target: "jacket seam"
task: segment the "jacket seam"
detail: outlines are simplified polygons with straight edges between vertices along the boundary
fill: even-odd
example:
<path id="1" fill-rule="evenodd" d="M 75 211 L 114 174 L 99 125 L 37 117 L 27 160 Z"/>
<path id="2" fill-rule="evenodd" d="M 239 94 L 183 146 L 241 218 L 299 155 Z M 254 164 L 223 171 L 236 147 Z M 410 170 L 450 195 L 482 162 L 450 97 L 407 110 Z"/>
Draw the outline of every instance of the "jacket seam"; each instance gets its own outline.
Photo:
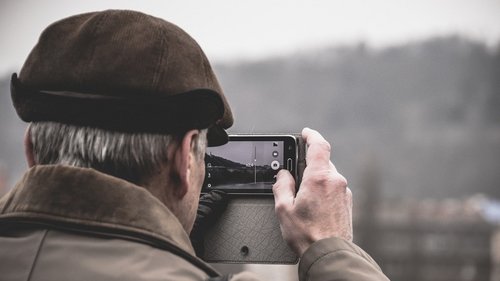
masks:
<path id="1" fill-rule="evenodd" d="M 149 235 L 154 236 L 158 239 L 165 240 L 171 243 L 177 243 L 177 241 L 174 241 L 169 238 L 165 237 L 165 235 L 144 227 L 130 225 L 120 222 L 107 221 L 103 220 L 98 220 L 98 218 L 77 218 L 57 213 L 44 211 L 31 210 L 27 210 L 17 211 L 5 213 L 1 214 L 8 218 L 25 217 L 22 215 L 29 215 L 33 214 L 36 215 L 40 214 L 50 216 L 49 220 L 57 220 L 57 218 L 61 218 L 70 223 L 79 223 L 83 222 L 93 226 L 100 227 L 122 227 L 124 231 L 137 231 Z M 27 219 L 35 219 L 40 218 L 36 216 L 34 217 L 27 217 Z M 182 250 L 187 252 L 186 250 L 181 248 Z"/>
<path id="2" fill-rule="evenodd" d="M 83 66 L 80 72 L 79 70 L 78 77 L 80 85 L 84 85 L 86 81 L 83 81 L 84 74 L 87 73 L 94 58 L 96 49 L 96 45 L 94 44 L 90 52 L 88 60 L 87 60 L 84 68 Z M 92 28 L 92 33 L 91 31 L 92 36 L 96 36 L 95 35 L 98 31 L 102 22 L 107 18 L 107 14 L 96 15 L 96 19 Z"/>
<path id="3" fill-rule="evenodd" d="M 40 253 L 46 237 L 48 232 L 48 230 L 45 230 L 44 232 L 36 253 L 30 269 L 29 275 L 28 276 L 27 281 L 31 280 L 32 275 Z"/>
<path id="4" fill-rule="evenodd" d="M 54 225 L 49 218 L 46 222 L 43 218 L 41 222 L 34 221 L 29 218 L 24 218 L 28 220 L 22 222 L 23 218 L 10 217 L 12 218 L 6 218 L 7 222 L 13 219 L 12 223 L 17 223 L 41 225 L 50 229 L 58 229 L 58 230 L 89 234 L 128 240 L 147 245 L 160 249 L 165 250 L 186 261 L 203 271 L 209 276 L 213 277 L 220 276 L 218 272 L 205 264 L 200 260 L 172 242 L 156 237 L 151 234 L 117 228 L 115 229 L 109 227 L 96 225 L 90 225 L 87 227 L 83 228 L 75 222 L 64 222 L 60 225 Z M 0 218 L 0 224 L 2 221 L 0 216 Z M 17 219 L 21 219 L 21 221 L 17 221 Z M 114 232 L 116 231 L 121 233 Z"/>
<path id="5" fill-rule="evenodd" d="M 153 77 L 152 82 L 152 87 L 153 91 L 158 91 L 159 87 L 160 76 L 162 75 L 164 70 L 161 68 L 165 55 L 165 49 L 167 48 L 165 42 L 165 37 L 166 39 L 165 33 L 163 29 L 158 29 L 158 30 L 160 34 L 159 39 L 161 42 L 160 53 Z M 166 58 L 165 57 L 166 63 L 166 69 L 168 72 L 168 54 Z"/>

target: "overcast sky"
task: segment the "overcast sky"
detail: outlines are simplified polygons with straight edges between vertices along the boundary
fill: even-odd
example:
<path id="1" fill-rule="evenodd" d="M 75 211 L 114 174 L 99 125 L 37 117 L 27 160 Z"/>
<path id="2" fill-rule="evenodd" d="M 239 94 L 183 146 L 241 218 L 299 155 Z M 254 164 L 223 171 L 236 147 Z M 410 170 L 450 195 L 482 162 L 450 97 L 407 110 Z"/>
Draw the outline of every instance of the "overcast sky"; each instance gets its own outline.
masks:
<path id="1" fill-rule="evenodd" d="M 163 18 L 180 26 L 195 38 L 205 51 L 212 62 L 219 62 L 237 59 L 255 59 L 329 45 L 363 42 L 375 47 L 381 47 L 426 38 L 437 35 L 460 34 L 482 40 L 492 46 L 497 45 L 500 40 L 500 0 L 416 0 L 412 1 L 398 0 L 371 1 L 361 0 L 286 0 L 281 1 L 265 0 L 240 1 L 228 0 L 195 1 L 191 0 L 108 1 L 98 0 L 73 1 L 62 0 L 1 0 L 0 5 L 0 73 L 18 70 L 31 49 L 36 42 L 41 31 L 51 22 L 73 14 L 110 8 L 139 10 Z"/>

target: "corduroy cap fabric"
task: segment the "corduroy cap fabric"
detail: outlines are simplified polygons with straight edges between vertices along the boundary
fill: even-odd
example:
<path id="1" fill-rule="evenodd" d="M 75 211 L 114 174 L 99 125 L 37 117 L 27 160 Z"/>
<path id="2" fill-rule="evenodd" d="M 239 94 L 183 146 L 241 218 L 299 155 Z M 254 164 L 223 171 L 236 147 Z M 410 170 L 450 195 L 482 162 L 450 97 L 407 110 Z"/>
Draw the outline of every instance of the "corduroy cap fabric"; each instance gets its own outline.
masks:
<path id="1" fill-rule="evenodd" d="M 182 133 L 188 130 L 208 128 L 209 145 L 219 145 L 228 141 L 225 130 L 233 124 L 232 113 L 221 88 L 205 54 L 193 38 L 174 24 L 139 12 L 122 10 L 108 10 L 104 11 L 81 14 L 55 22 L 44 30 L 21 70 L 19 76 L 12 75 L 11 92 L 15 108 L 21 119 L 27 122 L 40 121 L 52 121 L 77 125 L 98 127 L 115 131 L 159 133 Z"/>

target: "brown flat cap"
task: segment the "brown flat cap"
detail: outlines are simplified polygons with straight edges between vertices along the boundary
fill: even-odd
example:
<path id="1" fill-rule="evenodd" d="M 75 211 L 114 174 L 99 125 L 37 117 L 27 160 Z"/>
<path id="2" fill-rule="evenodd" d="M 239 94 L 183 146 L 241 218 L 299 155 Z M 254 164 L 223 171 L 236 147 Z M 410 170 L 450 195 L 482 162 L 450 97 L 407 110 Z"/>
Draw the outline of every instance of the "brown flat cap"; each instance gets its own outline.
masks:
<path id="1" fill-rule="evenodd" d="M 194 39 L 174 24 L 139 12 L 119 10 L 108 10 L 72 16 L 54 23 L 45 29 L 27 59 L 19 75 L 12 75 L 11 92 L 15 108 L 21 119 L 28 122 L 37 121 L 53 121 L 84 126 L 98 127 L 116 131 L 162 133 L 181 133 L 188 130 L 209 128 L 209 145 L 220 145 L 227 141 L 226 129 L 233 124 L 232 113 L 215 75 L 204 53 Z"/>

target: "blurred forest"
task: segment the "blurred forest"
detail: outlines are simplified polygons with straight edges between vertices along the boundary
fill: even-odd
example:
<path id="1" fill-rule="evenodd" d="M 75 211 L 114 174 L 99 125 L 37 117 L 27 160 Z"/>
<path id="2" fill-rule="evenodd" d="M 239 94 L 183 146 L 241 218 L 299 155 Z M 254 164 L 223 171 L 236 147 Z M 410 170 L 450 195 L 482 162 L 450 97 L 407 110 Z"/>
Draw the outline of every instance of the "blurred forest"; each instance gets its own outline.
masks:
<path id="1" fill-rule="evenodd" d="M 432 197 L 437 198 L 466 196 L 477 193 L 500 198 L 500 47 L 489 49 L 483 44 L 459 37 L 452 36 L 427 40 L 379 50 L 375 50 L 363 44 L 319 49 L 262 61 L 217 65 L 216 69 L 235 113 L 236 120 L 233 132 L 296 132 L 307 126 L 320 130 L 333 145 L 333 160 L 340 172 L 346 176 L 355 196 L 358 190 L 365 188 L 366 175 L 376 173 L 385 198 L 413 197 L 417 198 Z"/>
<path id="2" fill-rule="evenodd" d="M 346 176 L 355 196 L 359 190 L 370 188 L 365 175 L 377 178 L 383 198 L 429 198 L 462 197 L 480 193 L 500 199 L 500 46 L 489 48 L 482 43 L 456 36 L 429 39 L 383 49 L 374 49 L 364 44 L 314 49 L 257 61 L 241 61 L 215 65 L 215 70 L 235 113 L 235 125 L 229 132 L 299 132 L 305 125 L 317 129 L 333 144 L 333 160 L 340 172 Z M 18 119 L 12 107 L 9 88 L 10 74 L 6 73 L 0 82 L 0 166 L 9 187 L 19 178 L 25 168 L 22 141 L 25 124 Z"/>

